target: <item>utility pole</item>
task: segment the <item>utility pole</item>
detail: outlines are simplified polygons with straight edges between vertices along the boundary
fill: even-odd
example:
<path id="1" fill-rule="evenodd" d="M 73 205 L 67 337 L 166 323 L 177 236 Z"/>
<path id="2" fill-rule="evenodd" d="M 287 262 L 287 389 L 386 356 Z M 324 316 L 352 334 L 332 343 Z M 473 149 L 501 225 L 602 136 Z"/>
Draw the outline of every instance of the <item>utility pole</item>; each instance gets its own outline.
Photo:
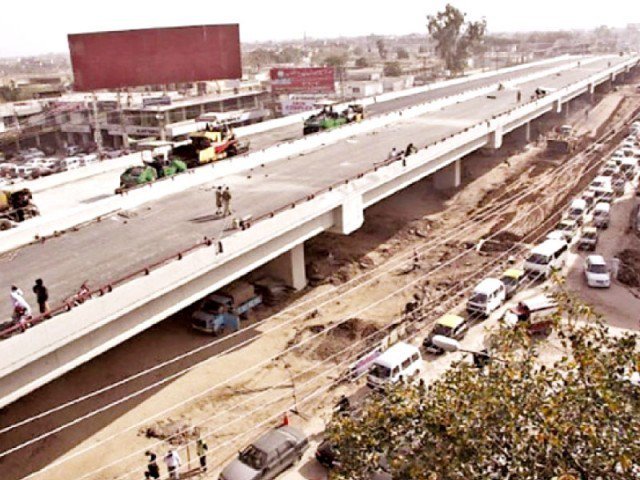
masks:
<path id="1" fill-rule="evenodd" d="M 98 107 L 97 103 L 98 101 L 97 96 L 94 91 L 92 95 L 93 99 L 92 103 L 93 117 L 94 137 L 94 141 L 97 146 L 98 156 L 101 161 L 103 158 L 103 152 L 102 137 L 101 132 L 98 115 Z"/>
<path id="2" fill-rule="evenodd" d="M 118 114 L 119 116 L 120 126 L 122 134 L 122 148 L 128 151 L 129 147 L 129 141 L 128 134 L 126 130 L 126 124 L 123 111 L 121 99 L 121 89 L 118 89 L 117 104 Z"/>

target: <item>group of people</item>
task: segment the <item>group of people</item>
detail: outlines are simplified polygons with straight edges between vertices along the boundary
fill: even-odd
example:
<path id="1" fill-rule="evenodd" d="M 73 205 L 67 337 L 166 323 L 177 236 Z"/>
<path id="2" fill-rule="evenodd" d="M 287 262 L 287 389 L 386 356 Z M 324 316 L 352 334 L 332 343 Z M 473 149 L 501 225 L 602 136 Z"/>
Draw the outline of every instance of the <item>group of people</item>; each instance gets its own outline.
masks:
<path id="1" fill-rule="evenodd" d="M 400 151 L 394 146 L 391 150 L 388 156 L 388 160 L 394 160 L 401 156 L 407 157 L 414 154 L 418 152 L 417 147 L 413 143 L 409 143 L 404 151 Z"/>
<path id="2" fill-rule="evenodd" d="M 172 448 L 165 455 L 163 459 L 168 471 L 168 478 L 171 480 L 180 480 L 180 469 L 182 465 L 182 460 L 176 449 Z M 151 451 L 146 451 L 145 454 L 147 457 L 147 469 L 144 474 L 146 480 L 158 480 L 161 478 L 159 466 L 157 462 L 157 455 Z M 208 445 L 204 439 L 198 438 L 196 445 L 196 453 L 199 459 L 199 469 L 202 474 L 207 471 L 207 459 Z"/>
<path id="3" fill-rule="evenodd" d="M 12 318 L 13 322 L 18 324 L 24 329 L 30 326 L 30 321 L 32 317 L 32 310 L 29 304 L 25 298 L 24 293 L 18 286 L 12 284 L 10 295 L 13 311 Z M 36 301 L 38 305 L 40 314 L 45 315 L 49 313 L 49 306 L 48 302 L 49 296 L 48 290 L 42 279 L 36 279 L 32 290 L 36 297 Z"/>
<path id="4" fill-rule="evenodd" d="M 222 187 L 223 186 L 218 186 L 215 192 L 216 196 L 216 215 L 225 217 L 229 216 L 232 212 L 230 204 L 232 198 L 231 193 L 228 186 Z"/>

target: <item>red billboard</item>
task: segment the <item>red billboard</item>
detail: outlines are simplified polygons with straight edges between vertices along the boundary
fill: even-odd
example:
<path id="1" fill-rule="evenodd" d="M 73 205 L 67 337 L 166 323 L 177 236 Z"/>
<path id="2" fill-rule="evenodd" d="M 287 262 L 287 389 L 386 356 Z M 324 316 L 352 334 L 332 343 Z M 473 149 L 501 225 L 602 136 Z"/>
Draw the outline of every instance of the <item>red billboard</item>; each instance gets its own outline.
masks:
<path id="1" fill-rule="evenodd" d="M 278 94 L 301 93 L 333 93 L 335 90 L 334 68 L 330 67 L 313 67 L 309 68 L 271 68 L 270 73 L 272 92 Z"/>
<path id="2" fill-rule="evenodd" d="M 74 34 L 68 35 L 68 39 L 74 76 L 74 89 L 81 91 L 87 91 L 105 88 L 109 89 L 145 85 L 155 85 L 208 80 L 241 78 L 242 74 L 240 51 L 239 24 L 165 28 Z"/>

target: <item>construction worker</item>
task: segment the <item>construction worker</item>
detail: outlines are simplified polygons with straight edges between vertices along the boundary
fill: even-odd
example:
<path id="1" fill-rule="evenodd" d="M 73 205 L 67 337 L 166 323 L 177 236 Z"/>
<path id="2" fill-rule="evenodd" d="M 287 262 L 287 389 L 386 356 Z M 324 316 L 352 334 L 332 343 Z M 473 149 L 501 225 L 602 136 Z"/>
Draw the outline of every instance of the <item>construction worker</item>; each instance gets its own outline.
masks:
<path id="1" fill-rule="evenodd" d="M 388 157 L 388 160 L 393 160 L 397 158 L 398 152 L 395 146 L 391 149 L 391 150 Z"/>
<path id="2" fill-rule="evenodd" d="M 160 474 L 159 467 L 156 461 L 157 457 L 155 453 L 150 451 L 146 451 L 145 454 L 148 458 L 147 470 L 145 473 L 145 479 L 152 479 L 157 480 L 160 478 Z"/>
<path id="3" fill-rule="evenodd" d="M 35 284 L 32 289 L 36 296 L 37 301 L 39 308 L 40 314 L 45 314 L 49 311 L 48 300 L 49 297 L 48 290 L 44 284 L 42 279 L 36 279 Z"/>
<path id="4" fill-rule="evenodd" d="M 223 194 L 222 187 L 218 186 L 215 192 L 216 198 L 216 215 L 221 215 L 224 201 L 223 203 Z"/>
<path id="5" fill-rule="evenodd" d="M 418 149 L 415 147 L 413 143 L 409 143 L 406 148 L 405 151 L 405 157 L 409 156 L 413 154 L 417 153 Z"/>
<path id="6" fill-rule="evenodd" d="M 517 92 L 517 101 L 518 103 L 521 102 L 522 97 L 522 93 L 519 89 Z"/>
<path id="7" fill-rule="evenodd" d="M 10 293 L 12 304 L 14 311 L 13 317 L 14 321 L 21 321 L 25 317 L 31 316 L 31 309 L 28 303 L 24 298 L 24 293 L 16 285 L 12 285 L 11 288 L 11 293 Z"/>
<path id="8" fill-rule="evenodd" d="M 208 449 L 208 446 L 204 439 L 200 438 L 197 441 L 196 450 L 197 448 L 197 454 L 199 458 L 200 465 L 200 469 L 203 473 L 207 471 L 207 461 L 206 457 Z"/>
<path id="9" fill-rule="evenodd" d="M 165 456 L 164 459 L 166 465 L 169 473 L 169 478 L 172 480 L 179 480 L 180 476 L 179 469 L 181 465 L 181 459 L 176 450 L 174 449 L 170 449 Z"/>
<path id="10" fill-rule="evenodd" d="M 223 213 L 223 217 L 226 217 L 230 215 L 232 211 L 230 205 L 231 199 L 232 197 L 228 186 L 227 186 L 222 193 Z"/>

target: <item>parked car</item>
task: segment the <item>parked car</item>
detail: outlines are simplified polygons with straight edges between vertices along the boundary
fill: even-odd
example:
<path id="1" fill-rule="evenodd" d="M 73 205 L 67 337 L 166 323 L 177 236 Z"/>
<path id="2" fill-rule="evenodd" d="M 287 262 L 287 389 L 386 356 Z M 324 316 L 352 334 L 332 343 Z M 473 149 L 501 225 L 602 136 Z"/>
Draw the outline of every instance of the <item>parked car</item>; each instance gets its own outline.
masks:
<path id="1" fill-rule="evenodd" d="M 429 335 L 423 340 L 423 347 L 428 353 L 439 354 L 444 353 L 444 351 L 433 343 L 433 339 L 436 335 L 443 336 L 456 340 L 458 340 L 464 337 L 468 329 L 468 322 L 461 316 L 451 314 L 447 314 L 438 319 Z"/>
<path id="2" fill-rule="evenodd" d="M 589 287 L 609 288 L 611 285 L 611 277 L 609 268 L 601 255 L 589 255 L 585 261 L 584 268 L 585 279 Z"/>
<path id="3" fill-rule="evenodd" d="M 69 145 L 71 146 L 67 146 L 64 150 L 65 154 L 70 157 L 75 156 L 81 153 L 82 152 L 82 148 L 76 145 Z"/>
<path id="4" fill-rule="evenodd" d="M 283 426 L 269 431 L 239 453 L 237 458 L 225 467 L 219 476 L 219 480 L 266 480 L 275 478 L 285 470 L 299 462 L 309 445 L 308 439 L 302 431 L 290 426 Z"/>

